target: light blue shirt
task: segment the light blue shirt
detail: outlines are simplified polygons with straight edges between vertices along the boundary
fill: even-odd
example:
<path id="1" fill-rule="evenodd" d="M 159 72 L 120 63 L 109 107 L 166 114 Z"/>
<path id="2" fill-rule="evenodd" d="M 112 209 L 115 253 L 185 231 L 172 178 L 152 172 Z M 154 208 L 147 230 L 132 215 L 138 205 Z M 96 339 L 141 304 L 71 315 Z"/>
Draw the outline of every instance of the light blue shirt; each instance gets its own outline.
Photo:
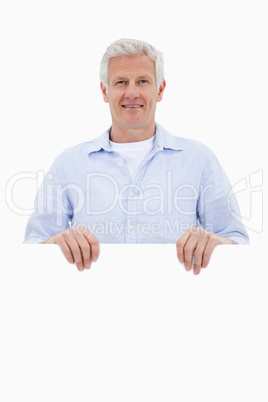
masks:
<path id="1" fill-rule="evenodd" d="M 248 244 L 248 236 L 240 218 L 239 207 L 228 180 L 216 157 L 208 147 L 197 141 L 173 136 L 156 123 L 154 147 L 143 160 L 133 180 L 121 154 L 112 151 L 109 136 L 110 129 L 106 131 L 98 138 L 67 149 L 56 158 L 37 193 L 34 212 L 28 220 L 24 243 L 39 243 L 51 236 L 64 231 L 72 226 L 85 225 L 99 239 L 100 243 L 176 243 L 177 239 L 191 226 L 201 226 L 207 230 L 227 237 L 240 244 Z"/>

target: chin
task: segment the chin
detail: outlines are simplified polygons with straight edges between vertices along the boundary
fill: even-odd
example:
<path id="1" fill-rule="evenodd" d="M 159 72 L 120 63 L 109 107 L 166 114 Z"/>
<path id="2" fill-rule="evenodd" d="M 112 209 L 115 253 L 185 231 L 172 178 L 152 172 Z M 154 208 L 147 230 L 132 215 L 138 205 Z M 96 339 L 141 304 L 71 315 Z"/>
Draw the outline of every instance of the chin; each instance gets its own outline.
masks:
<path id="1" fill-rule="evenodd" d="M 145 124 L 142 122 L 126 122 L 125 125 L 126 127 L 131 128 L 140 128 L 144 126 Z"/>
<path id="2" fill-rule="evenodd" d="M 135 124 L 140 125 L 145 124 L 146 120 L 142 118 L 135 116 L 137 117 L 131 116 L 133 117 L 122 119 L 124 120 L 126 124 L 135 125 Z"/>

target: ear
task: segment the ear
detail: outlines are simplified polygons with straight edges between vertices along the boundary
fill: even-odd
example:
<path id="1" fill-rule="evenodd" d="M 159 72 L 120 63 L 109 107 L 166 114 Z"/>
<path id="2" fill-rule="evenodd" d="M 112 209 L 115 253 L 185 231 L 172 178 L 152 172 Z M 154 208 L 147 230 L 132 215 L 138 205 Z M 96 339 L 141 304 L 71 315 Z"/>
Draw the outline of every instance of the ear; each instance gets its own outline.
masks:
<path id="1" fill-rule="evenodd" d="M 102 82 L 100 82 L 100 86 L 103 96 L 103 98 L 104 102 L 108 103 L 109 101 L 108 93 L 107 89 Z"/>
<path id="2" fill-rule="evenodd" d="M 160 85 L 157 97 L 157 102 L 160 102 L 162 100 L 164 92 L 166 86 L 166 82 L 164 79 L 161 85 Z"/>

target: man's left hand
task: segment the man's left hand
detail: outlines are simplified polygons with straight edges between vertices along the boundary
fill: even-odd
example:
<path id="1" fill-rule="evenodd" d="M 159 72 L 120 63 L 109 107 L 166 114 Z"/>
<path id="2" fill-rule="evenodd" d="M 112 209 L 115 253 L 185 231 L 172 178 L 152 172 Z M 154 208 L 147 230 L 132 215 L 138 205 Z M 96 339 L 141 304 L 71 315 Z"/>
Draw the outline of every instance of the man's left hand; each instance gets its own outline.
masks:
<path id="1" fill-rule="evenodd" d="M 210 260 L 211 255 L 215 247 L 220 244 L 237 244 L 230 239 L 226 237 L 209 232 L 200 227 L 192 227 L 185 232 L 179 239 L 176 244 L 177 250 L 177 255 L 180 262 L 184 264 L 186 270 L 190 271 L 193 265 L 194 270 L 194 274 L 197 275 L 200 273 L 201 268 L 206 268 Z"/>

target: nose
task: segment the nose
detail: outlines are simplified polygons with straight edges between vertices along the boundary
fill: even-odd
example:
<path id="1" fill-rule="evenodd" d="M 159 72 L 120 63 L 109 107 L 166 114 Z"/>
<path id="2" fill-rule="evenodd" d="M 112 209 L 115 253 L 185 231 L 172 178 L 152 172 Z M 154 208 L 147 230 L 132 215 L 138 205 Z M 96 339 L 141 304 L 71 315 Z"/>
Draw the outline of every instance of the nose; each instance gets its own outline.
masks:
<path id="1" fill-rule="evenodd" d="M 139 95 L 138 89 L 135 83 L 129 83 L 127 86 L 125 94 L 125 97 L 130 99 L 134 99 L 140 96 Z"/>

